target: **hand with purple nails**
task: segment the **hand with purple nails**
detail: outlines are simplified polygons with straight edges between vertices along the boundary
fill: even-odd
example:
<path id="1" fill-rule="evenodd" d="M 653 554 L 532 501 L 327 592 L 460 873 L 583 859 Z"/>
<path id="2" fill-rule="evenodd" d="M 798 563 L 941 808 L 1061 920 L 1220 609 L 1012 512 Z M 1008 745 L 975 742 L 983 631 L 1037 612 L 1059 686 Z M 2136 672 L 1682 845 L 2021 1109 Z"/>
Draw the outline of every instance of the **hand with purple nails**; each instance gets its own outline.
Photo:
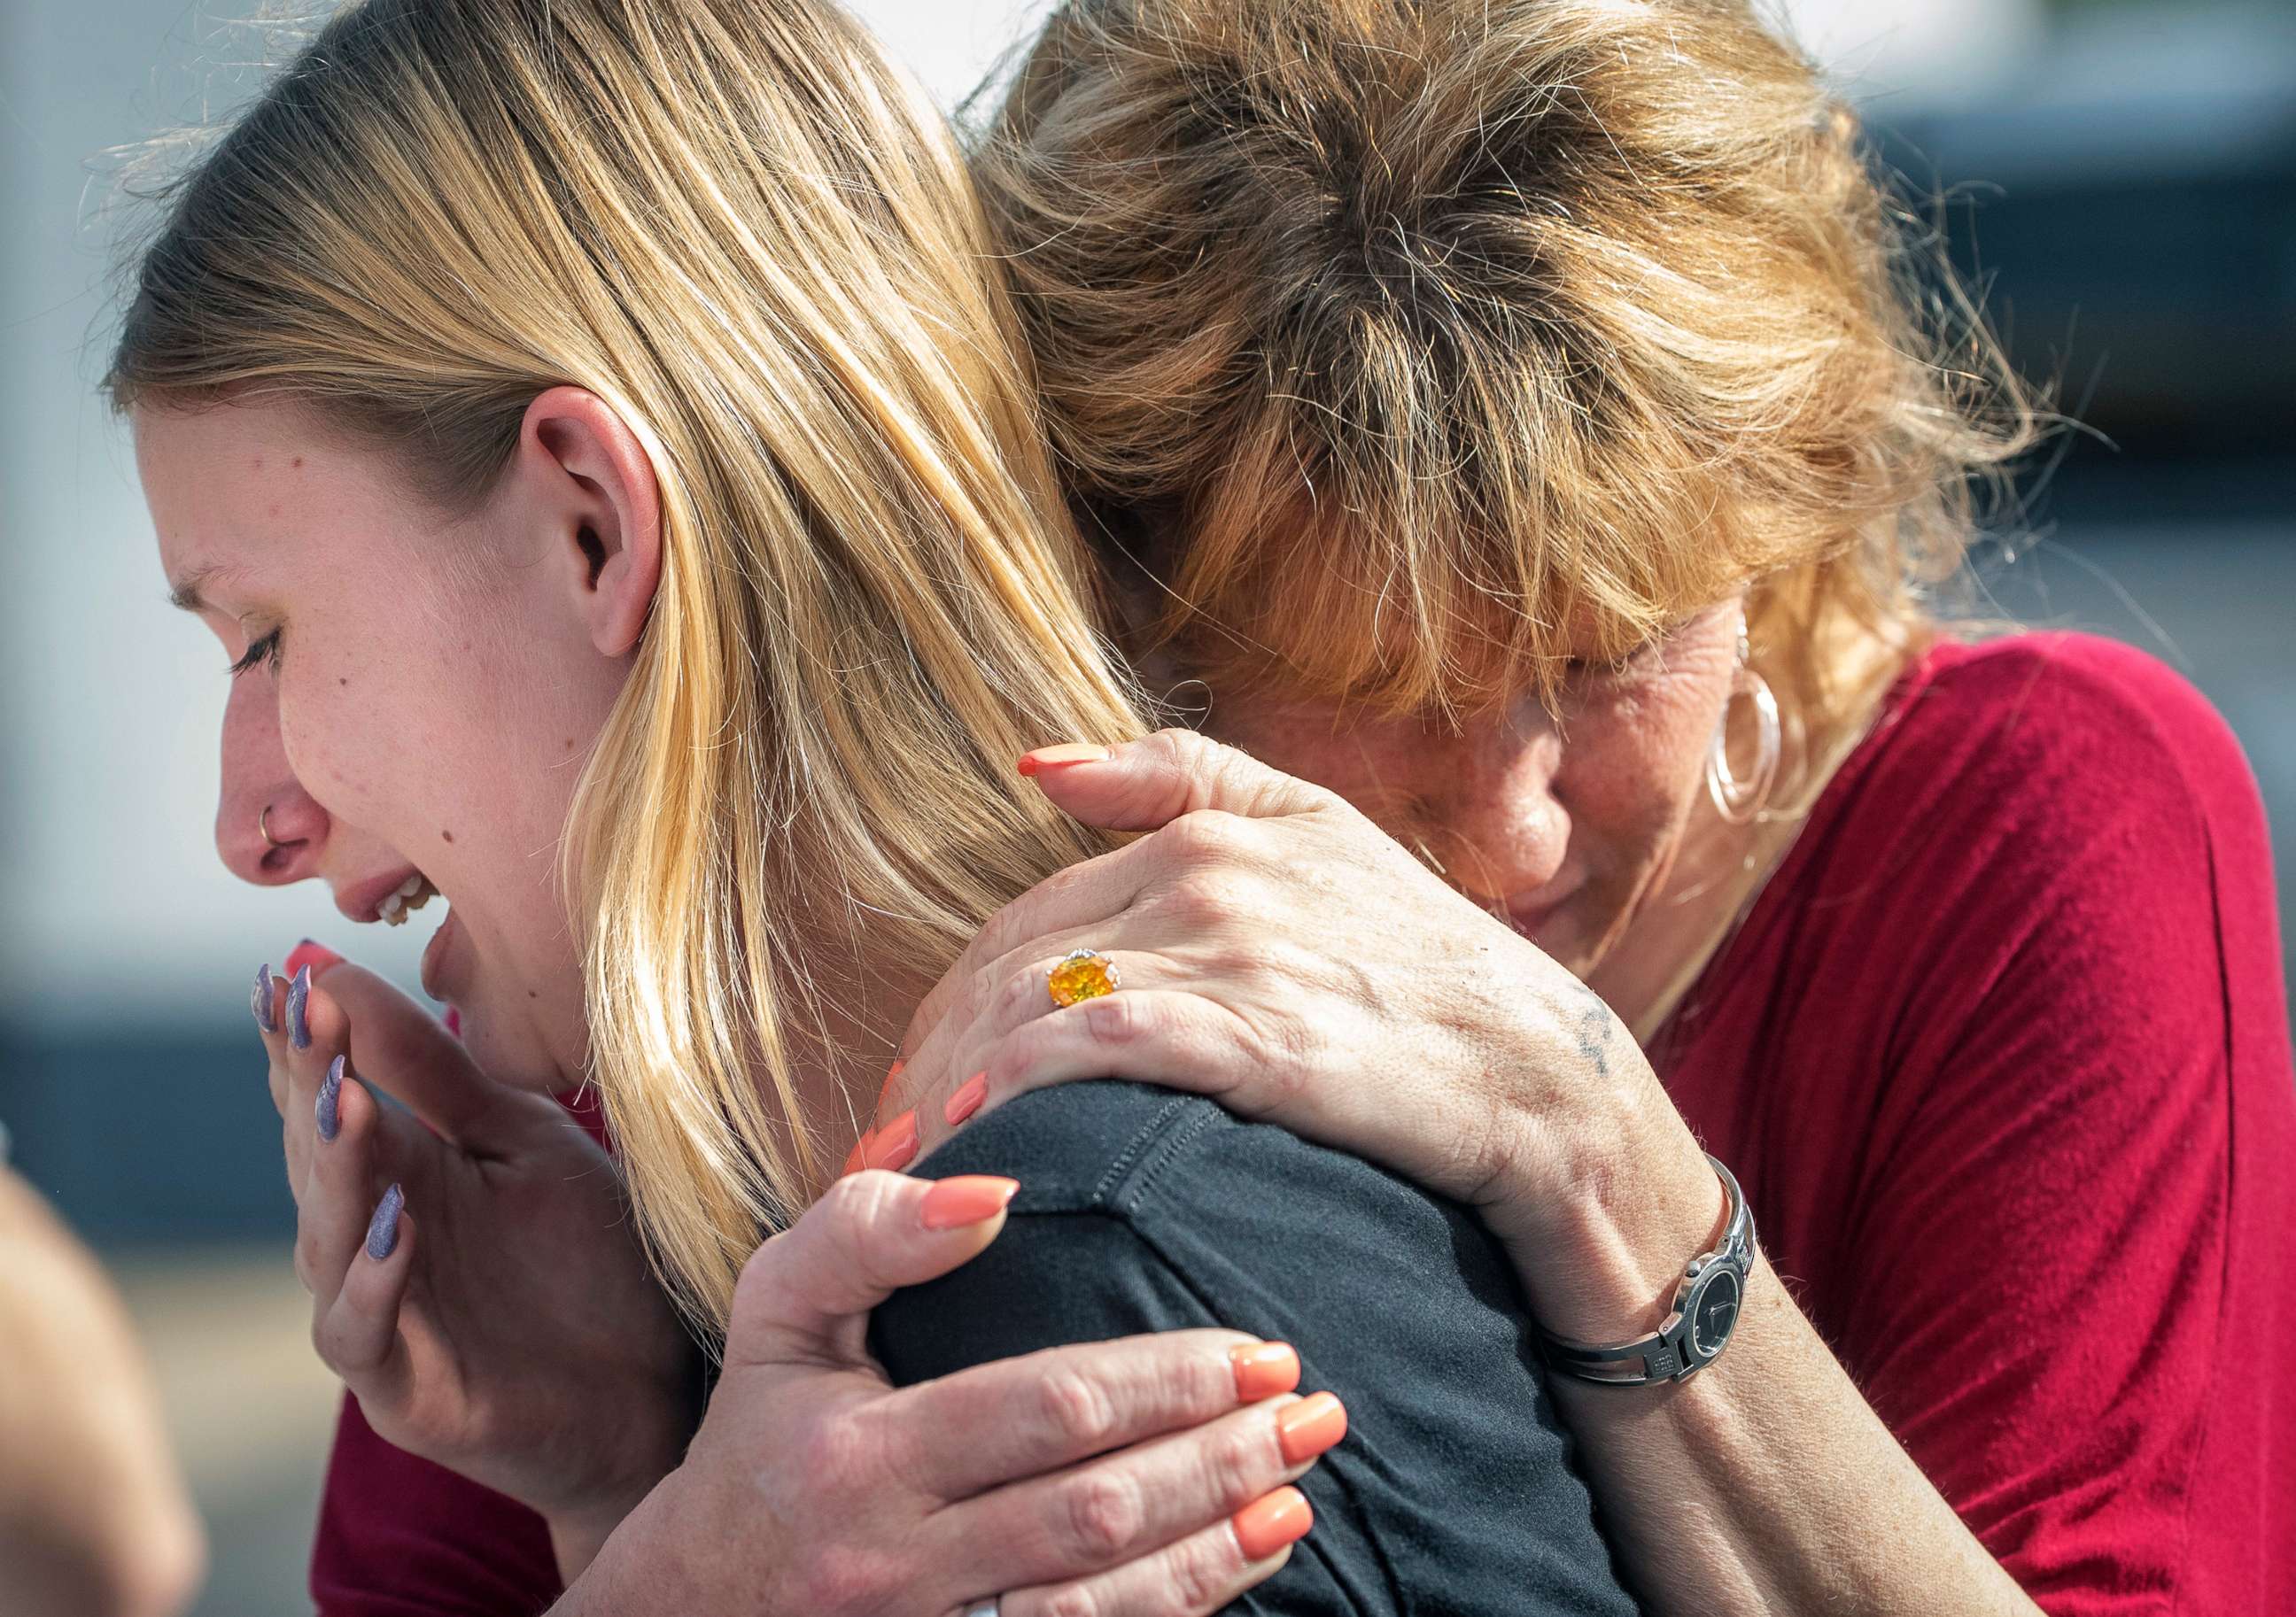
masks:
<path id="1" fill-rule="evenodd" d="M 260 971 L 250 1008 L 269 1058 L 271 1093 L 283 1122 L 286 1172 L 299 1207 L 296 1272 L 314 1298 L 314 1342 L 386 1441 L 520 1499 L 549 1519 L 570 1577 L 594 1544 L 679 1460 L 701 1416 L 701 1359 L 653 1279 L 634 1236 L 616 1165 L 556 1101 L 491 1082 L 454 1036 L 406 994 L 357 966 L 327 960 L 285 980 Z"/>

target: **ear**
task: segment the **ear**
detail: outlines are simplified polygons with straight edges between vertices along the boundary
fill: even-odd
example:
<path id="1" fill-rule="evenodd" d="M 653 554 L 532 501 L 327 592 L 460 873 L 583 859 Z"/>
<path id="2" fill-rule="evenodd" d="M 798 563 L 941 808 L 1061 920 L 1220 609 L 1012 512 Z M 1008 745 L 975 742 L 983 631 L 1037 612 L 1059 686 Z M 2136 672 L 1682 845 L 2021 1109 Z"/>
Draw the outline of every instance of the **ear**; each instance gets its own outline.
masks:
<path id="1" fill-rule="evenodd" d="M 594 394 L 569 385 L 543 391 L 529 405 L 522 422 L 520 457 L 539 481 L 552 565 L 566 581 L 594 646 L 603 656 L 621 658 L 636 648 L 660 584 L 661 560 L 660 505 L 652 461 L 637 437 L 614 410 Z"/>

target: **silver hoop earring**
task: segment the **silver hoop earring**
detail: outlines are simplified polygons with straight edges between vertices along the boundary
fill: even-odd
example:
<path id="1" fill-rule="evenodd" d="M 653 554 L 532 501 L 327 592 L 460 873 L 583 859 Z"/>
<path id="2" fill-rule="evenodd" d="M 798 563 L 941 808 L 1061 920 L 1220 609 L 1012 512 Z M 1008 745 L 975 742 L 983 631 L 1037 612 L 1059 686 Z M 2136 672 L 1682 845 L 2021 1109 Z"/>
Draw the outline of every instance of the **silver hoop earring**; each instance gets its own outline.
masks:
<path id="1" fill-rule="evenodd" d="M 1707 788 L 1716 812 L 1728 823 L 1742 826 L 1757 817 L 1766 803 L 1776 776 L 1781 750 L 1781 723 L 1778 704 L 1767 681 L 1749 666 L 1747 637 L 1741 630 L 1739 657 L 1731 690 L 1710 747 L 1705 772 Z M 1742 781 L 1735 775 L 1731 763 L 1729 743 L 1731 714 L 1742 697 L 1751 699 L 1757 721 L 1756 752 L 1751 771 Z"/>

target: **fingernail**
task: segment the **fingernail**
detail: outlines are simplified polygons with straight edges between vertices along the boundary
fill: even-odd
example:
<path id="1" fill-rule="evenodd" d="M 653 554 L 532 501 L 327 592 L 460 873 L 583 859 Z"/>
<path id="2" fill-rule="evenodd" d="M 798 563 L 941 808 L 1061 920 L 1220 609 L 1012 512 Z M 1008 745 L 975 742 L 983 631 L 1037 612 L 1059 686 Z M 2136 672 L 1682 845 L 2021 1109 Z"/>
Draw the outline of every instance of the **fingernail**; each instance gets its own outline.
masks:
<path id="1" fill-rule="evenodd" d="M 1339 1398 L 1328 1392 L 1320 1392 L 1279 1412 L 1277 1422 L 1280 1450 L 1287 1465 L 1299 1465 L 1330 1450 L 1344 1437 L 1348 1426 L 1346 1412 Z"/>
<path id="2" fill-rule="evenodd" d="M 952 1094 L 944 1108 L 945 1120 L 951 1127 L 962 1124 L 980 1110 L 985 1101 L 988 1086 L 985 1071 L 971 1077 Z"/>
<path id="3" fill-rule="evenodd" d="M 250 1008 L 261 1031 L 266 1033 L 275 1033 L 279 1028 L 272 1009 L 272 977 L 270 965 L 266 962 L 258 968 L 250 1001 Z"/>
<path id="4" fill-rule="evenodd" d="M 385 1193 L 372 1217 L 365 1242 L 365 1250 L 369 1257 L 377 1262 L 387 1260 L 395 1250 L 398 1235 L 399 1216 L 404 1205 L 404 1194 L 400 1185 L 394 1183 Z"/>
<path id="5" fill-rule="evenodd" d="M 312 1041 L 308 1024 L 308 999 L 310 984 L 310 968 L 307 964 L 294 973 L 288 990 L 286 1004 L 291 1045 L 297 1050 L 308 1049 Z"/>
<path id="6" fill-rule="evenodd" d="M 1229 1356 L 1234 1366 L 1239 1401 L 1248 1404 L 1293 1391 L 1300 1379 L 1301 1368 L 1296 1351 L 1290 1344 L 1279 1343 L 1241 1343 L 1230 1350 Z"/>
<path id="7" fill-rule="evenodd" d="M 840 1171 L 840 1178 L 860 1171 L 865 1164 L 868 1151 L 873 1137 L 873 1131 L 865 1131 L 850 1150 Z"/>
<path id="8" fill-rule="evenodd" d="M 291 975 L 308 966 L 315 976 L 323 974 L 332 966 L 342 963 L 344 957 L 311 939 L 302 939 L 286 959 L 284 968 Z"/>
<path id="9" fill-rule="evenodd" d="M 874 1169 L 898 1171 L 915 1158 L 919 1148 L 920 1136 L 914 1110 L 902 1114 L 874 1134 L 870 1150 L 864 1155 L 866 1166 Z"/>
<path id="10" fill-rule="evenodd" d="M 1045 769 L 1087 762 L 1106 761 L 1113 755 L 1111 750 L 1105 746 L 1086 743 L 1065 743 L 1037 748 L 1023 755 L 1017 764 L 1018 772 L 1024 776 L 1033 776 Z"/>
<path id="11" fill-rule="evenodd" d="M 1281 1487 L 1247 1506 L 1232 1518 L 1232 1526 L 1246 1560 L 1255 1562 L 1267 1558 L 1304 1536 L 1313 1527 L 1313 1511 L 1303 1493 L 1292 1486 Z"/>
<path id="12" fill-rule="evenodd" d="M 879 1102 L 881 1108 L 894 1084 L 905 1069 L 905 1062 L 897 1058 L 891 1063 L 881 1085 Z"/>
<path id="13" fill-rule="evenodd" d="M 929 1231 L 945 1230 L 982 1222 L 1004 1210 L 1019 1189 L 1019 1181 L 1000 1176 L 964 1175 L 940 1180 L 923 1197 L 920 1222 Z"/>
<path id="14" fill-rule="evenodd" d="M 317 1132 L 322 1141 L 332 1142 L 336 1139 L 340 1131 L 339 1098 L 348 1058 L 340 1054 L 331 1062 L 317 1094 L 316 1114 Z"/>

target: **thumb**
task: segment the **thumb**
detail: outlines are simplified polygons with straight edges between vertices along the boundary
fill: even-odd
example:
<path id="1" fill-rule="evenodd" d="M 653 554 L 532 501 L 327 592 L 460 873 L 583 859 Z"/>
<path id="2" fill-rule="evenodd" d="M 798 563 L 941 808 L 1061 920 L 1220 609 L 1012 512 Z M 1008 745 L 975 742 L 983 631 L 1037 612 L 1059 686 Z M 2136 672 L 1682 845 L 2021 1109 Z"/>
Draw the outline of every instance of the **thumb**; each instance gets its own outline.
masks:
<path id="1" fill-rule="evenodd" d="M 1334 802 L 1330 794 L 1190 730 L 1167 729 L 1139 740 L 1111 747 L 1072 743 L 1037 749 L 1019 760 L 1020 773 L 1032 777 L 1049 799 L 1075 819 L 1100 829 L 1152 831 L 1191 812 L 1208 809 L 1259 820 L 1316 812 Z"/>
<path id="2" fill-rule="evenodd" d="M 869 1312 L 898 1288 L 937 1278 L 980 1254 L 1000 1233 L 1018 1181 L 996 1176 L 969 1175 L 930 1181 L 884 1171 L 866 1171 L 842 1177 L 790 1228 L 764 1242 L 745 1265 L 735 1291 L 726 1344 L 726 1366 L 863 1362 Z"/>
<path id="3" fill-rule="evenodd" d="M 374 973 L 347 960 L 326 968 L 319 990 L 337 1002 L 348 1022 L 351 1067 L 357 1075 L 405 1105 L 430 1128 L 460 1146 L 485 1148 L 495 1133 L 504 1092 L 478 1068 L 465 1046 L 407 994 Z"/>

